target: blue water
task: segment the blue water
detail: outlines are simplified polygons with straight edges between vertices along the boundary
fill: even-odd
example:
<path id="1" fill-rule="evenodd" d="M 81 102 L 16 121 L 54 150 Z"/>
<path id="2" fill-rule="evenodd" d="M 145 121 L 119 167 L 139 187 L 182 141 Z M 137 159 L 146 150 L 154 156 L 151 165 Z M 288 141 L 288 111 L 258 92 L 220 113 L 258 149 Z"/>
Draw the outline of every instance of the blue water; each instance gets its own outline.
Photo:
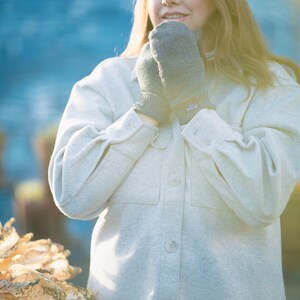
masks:
<path id="1" fill-rule="evenodd" d="M 40 176 L 35 155 L 32 148 L 32 138 L 45 128 L 59 121 L 72 87 L 75 82 L 92 71 L 96 64 L 108 57 L 121 53 L 125 46 L 129 34 L 131 19 L 131 1 L 98 1 L 74 0 L 65 1 L 5 0 L 0 0 L 0 54 L 1 58 L 0 79 L 0 130 L 8 133 L 7 147 L 5 154 L 5 168 L 7 177 L 14 181 L 20 181 Z"/>
<path id="2" fill-rule="evenodd" d="M 58 124 L 69 96 L 72 87 L 76 81 L 89 74 L 98 63 L 106 58 L 120 54 L 124 48 L 128 39 L 131 23 L 131 1 L 71 0 L 66 1 L 56 0 L 47 1 L 25 0 L 0 0 L 0 58 L 1 62 L 0 75 L 0 131 L 5 132 L 7 136 L 7 140 L 4 156 L 4 165 L 5 175 L 10 184 L 5 187 L 0 188 L 0 221 L 4 224 L 14 213 L 12 206 L 14 188 L 17 184 L 26 180 L 41 178 L 41 170 L 33 145 L 34 138 L 41 132 L 53 124 Z M 65 245 L 73 253 L 69 258 L 71 264 L 83 268 L 83 273 L 75 278 L 73 282 L 82 286 L 86 283 L 88 270 L 89 256 L 89 244 L 93 221 L 86 222 L 73 220 L 65 218 L 65 228 L 67 241 Z M 17 228 L 22 232 L 22 228 Z"/>

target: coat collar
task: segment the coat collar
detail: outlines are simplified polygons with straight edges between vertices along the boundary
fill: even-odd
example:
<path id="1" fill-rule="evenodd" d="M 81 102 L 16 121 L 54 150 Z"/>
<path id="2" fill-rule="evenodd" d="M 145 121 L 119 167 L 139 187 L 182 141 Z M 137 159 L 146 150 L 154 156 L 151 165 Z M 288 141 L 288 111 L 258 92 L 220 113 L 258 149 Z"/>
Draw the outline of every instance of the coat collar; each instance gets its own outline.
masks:
<path id="1" fill-rule="evenodd" d="M 137 56 L 136 58 L 135 56 L 135 61 L 134 66 L 131 73 L 130 80 L 130 81 L 134 81 L 137 80 L 136 65 Z"/>

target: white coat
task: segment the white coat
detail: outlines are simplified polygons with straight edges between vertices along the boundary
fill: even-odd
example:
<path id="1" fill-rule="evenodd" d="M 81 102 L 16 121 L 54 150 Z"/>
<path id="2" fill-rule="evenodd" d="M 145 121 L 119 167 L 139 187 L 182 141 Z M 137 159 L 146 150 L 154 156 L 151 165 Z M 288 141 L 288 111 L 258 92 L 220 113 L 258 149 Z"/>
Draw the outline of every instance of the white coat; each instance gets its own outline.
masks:
<path id="1" fill-rule="evenodd" d="M 281 257 L 280 216 L 299 177 L 300 167 L 300 87 L 279 64 L 273 62 L 270 66 L 277 79 L 273 87 L 264 92 L 252 89 L 248 98 L 246 88 L 222 78 L 218 80 L 208 77 L 209 98 L 216 106 L 215 110 L 202 109 L 187 125 L 180 126 L 174 114 L 170 114 L 170 125 L 156 127 L 142 120 L 132 107 L 139 98 L 140 91 L 134 68 L 136 59 L 116 57 L 106 60 L 97 66 L 91 74 L 78 82 L 73 89 L 60 124 L 56 143 L 49 167 L 49 180 L 56 204 L 67 216 L 83 220 L 98 217 L 92 236 L 90 273 L 87 286 L 98 293 L 99 299 L 110 300 L 279 300 L 285 299 Z"/>

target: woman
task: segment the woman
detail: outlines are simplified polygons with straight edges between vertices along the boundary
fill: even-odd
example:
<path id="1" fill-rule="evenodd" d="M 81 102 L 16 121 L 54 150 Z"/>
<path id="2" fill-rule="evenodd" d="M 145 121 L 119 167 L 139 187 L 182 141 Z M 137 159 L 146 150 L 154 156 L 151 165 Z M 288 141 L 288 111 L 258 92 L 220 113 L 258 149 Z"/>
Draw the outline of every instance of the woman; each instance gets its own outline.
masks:
<path id="1" fill-rule="evenodd" d="M 280 300 L 285 299 L 281 259 L 280 216 L 299 177 L 300 165 L 300 86 L 293 77 L 299 77 L 299 68 L 289 60 L 272 55 L 266 46 L 245 0 L 137 0 L 133 28 L 128 47 L 121 57 L 110 58 L 97 66 L 91 74 L 75 85 L 61 121 L 49 171 L 49 179 L 55 202 L 62 212 L 71 218 L 86 219 L 98 218 L 92 235 L 90 272 L 88 287 L 97 292 L 99 299 L 119 300 L 170 299 L 221 299 L 236 300 L 245 299 Z"/>

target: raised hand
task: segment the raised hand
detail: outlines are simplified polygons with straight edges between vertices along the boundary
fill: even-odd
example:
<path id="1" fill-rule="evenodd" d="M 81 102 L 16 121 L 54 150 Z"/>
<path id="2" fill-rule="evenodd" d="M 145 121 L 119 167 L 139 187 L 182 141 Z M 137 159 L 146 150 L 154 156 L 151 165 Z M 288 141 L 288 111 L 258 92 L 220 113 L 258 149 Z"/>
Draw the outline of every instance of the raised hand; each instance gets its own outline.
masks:
<path id="1" fill-rule="evenodd" d="M 187 123 L 201 108 L 212 108 L 215 106 L 208 100 L 207 91 L 205 85 L 205 71 L 203 62 L 199 53 L 196 34 L 183 23 L 174 21 L 166 21 L 155 27 L 149 35 L 149 39 L 151 52 L 158 65 L 159 71 L 163 86 L 165 95 L 170 105 L 171 109 L 175 111 L 181 125 Z"/>
<path id="2" fill-rule="evenodd" d="M 137 75 L 142 94 L 140 101 L 136 102 L 134 106 L 135 110 L 144 114 L 158 121 L 163 123 L 167 123 L 169 119 L 168 117 L 170 112 L 169 104 L 165 97 L 163 88 L 159 74 L 158 66 L 150 50 L 150 44 L 146 43 L 143 47 L 137 61 L 136 66 Z"/>

